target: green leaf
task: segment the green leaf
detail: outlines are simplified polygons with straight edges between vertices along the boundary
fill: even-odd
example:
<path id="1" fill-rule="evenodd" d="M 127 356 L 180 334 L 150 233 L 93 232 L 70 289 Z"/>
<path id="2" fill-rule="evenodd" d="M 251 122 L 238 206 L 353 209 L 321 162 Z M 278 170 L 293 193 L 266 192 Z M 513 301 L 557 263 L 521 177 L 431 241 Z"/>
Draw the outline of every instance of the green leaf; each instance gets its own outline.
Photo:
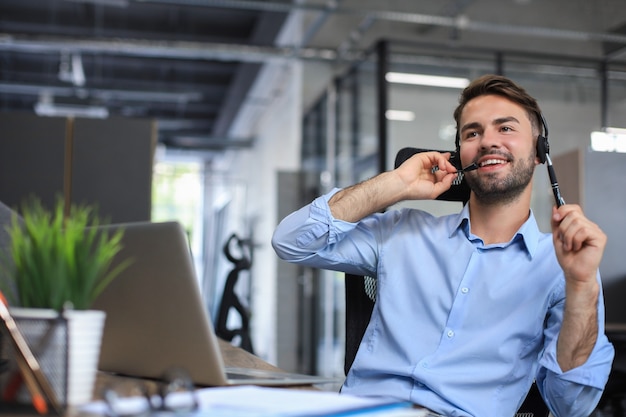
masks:
<path id="1" fill-rule="evenodd" d="M 130 260 L 121 260 L 115 268 L 111 268 L 113 260 L 120 251 L 123 229 L 111 235 L 98 227 L 101 222 L 94 207 L 86 205 L 72 205 L 66 218 L 62 199 L 58 199 L 53 211 L 47 211 L 39 200 L 33 198 L 23 205 L 21 224 L 15 216 L 7 230 L 12 239 L 10 259 L 0 259 L 3 272 L 8 275 L 14 284 L 15 292 L 8 291 L 8 298 L 22 307 L 51 308 L 60 311 L 68 301 L 77 309 L 89 309 L 96 297 L 129 265 Z"/>

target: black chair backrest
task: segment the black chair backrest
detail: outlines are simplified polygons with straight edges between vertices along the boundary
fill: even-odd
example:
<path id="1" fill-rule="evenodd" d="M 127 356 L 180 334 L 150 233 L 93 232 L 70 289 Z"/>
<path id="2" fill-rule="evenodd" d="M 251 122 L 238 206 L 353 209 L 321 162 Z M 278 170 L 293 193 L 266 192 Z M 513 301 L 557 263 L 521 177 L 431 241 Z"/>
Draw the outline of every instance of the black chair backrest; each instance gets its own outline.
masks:
<path id="1" fill-rule="evenodd" d="M 459 185 L 454 185 L 448 190 L 437 197 L 437 200 L 448 201 L 459 201 L 464 203 L 469 200 L 470 190 L 464 178 Z M 394 168 L 398 167 L 405 161 L 414 155 L 421 152 L 432 151 L 428 149 L 410 147 L 406 147 L 399 150 L 395 157 Z M 448 151 L 436 150 L 442 153 L 447 152 L 451 152 L 451 161 L 455 160 L 458 157 L 455 151 Z"/>
<path id="2" fill-rule="evenodd" d="M 345 274 L 345 314 L 346 316 L 344 369 L 346 375 L 351 367 L 366 328 L 369 322 L 375 301 L 369 296 L 365 290 L 365 277 L 356 275 Z"/>

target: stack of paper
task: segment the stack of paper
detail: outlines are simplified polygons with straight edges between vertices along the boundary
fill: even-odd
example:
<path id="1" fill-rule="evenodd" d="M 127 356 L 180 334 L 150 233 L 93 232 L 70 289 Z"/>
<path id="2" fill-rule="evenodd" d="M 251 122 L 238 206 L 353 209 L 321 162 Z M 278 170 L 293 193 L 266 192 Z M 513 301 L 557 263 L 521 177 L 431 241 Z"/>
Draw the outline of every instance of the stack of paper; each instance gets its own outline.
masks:
<path id="1" fill-rule="evenodd" d="M 188 415 L 199 417 L 203 416 L 220 417 L 297 417 L 340 416 L 366 414 L 372 416 L 376 414 L 395 417 L 417 417 L 428 416 L 424 411 L 413 408 L 410 403 L 390 401 L 386 399 L 352 396 L 326 391 L 248 386 L 205 388 L 196 391 L 200 409 Z M 107 410 L 106 405 L 100 401 L 86 405 L 81 411 L 81 415 L 85 416 L 98 415 L 105 415 Z M 130 413 L 138 398 L 126 398 L 125 401 Z M 124 403 L 119 403 L 120 408 L 124 408 Z"/>

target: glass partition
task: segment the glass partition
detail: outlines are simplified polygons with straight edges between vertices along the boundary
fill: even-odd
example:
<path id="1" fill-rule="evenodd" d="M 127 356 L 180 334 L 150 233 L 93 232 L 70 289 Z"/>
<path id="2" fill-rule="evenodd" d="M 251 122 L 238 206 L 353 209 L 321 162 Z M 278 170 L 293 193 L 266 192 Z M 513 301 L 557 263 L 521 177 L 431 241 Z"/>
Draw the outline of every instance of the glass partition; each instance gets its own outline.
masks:
<path id="1" fill-rule="evenodd" d="M 607 69 L 607 98 L 606 121 L 606 127 L 612 127 L 626 129 L 626 64 L 620 65 L 610 65 Z"/>
<path id="2" fill-rule="evenodd" d="M 340 187 L 348 186 L 372 176 L 378 173 L 377 157 L 378 151 L 378 141 L 376 121 L 376 95 L 375 72 L 367 65 L 353 69 L 347 76 L 337 80 L 337 110 L 336 177 L 336 185 Z"/>

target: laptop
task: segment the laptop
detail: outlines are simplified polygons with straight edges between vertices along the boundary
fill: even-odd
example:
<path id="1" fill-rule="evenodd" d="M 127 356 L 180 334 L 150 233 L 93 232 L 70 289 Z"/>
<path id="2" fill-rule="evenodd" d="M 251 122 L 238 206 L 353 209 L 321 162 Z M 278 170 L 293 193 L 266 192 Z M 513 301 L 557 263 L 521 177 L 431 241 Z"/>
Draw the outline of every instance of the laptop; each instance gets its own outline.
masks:
<path id="1" fill-rule="evenodd" d="M 203 386 L 254 385 L 276 386 L 317 384 L 339 382 L 336 378 L 242 368 L 227 369 L 223 362 L 217 338 L 207 310 L 202 300 L 186 233 L 179 222 L 135 222 L 98 227 L 111 233 L 120 228 L 124 230 L 121 250 L 113 261 L 113 267 L 125 259 L 130 259 L 130 263 L 97 298 L 92 308 L 107 312 L 99 362 L 99 370 L 130 376 L 159 379 L 170 368 L 182 368 L 189 373 L 195 384 Z"/>

